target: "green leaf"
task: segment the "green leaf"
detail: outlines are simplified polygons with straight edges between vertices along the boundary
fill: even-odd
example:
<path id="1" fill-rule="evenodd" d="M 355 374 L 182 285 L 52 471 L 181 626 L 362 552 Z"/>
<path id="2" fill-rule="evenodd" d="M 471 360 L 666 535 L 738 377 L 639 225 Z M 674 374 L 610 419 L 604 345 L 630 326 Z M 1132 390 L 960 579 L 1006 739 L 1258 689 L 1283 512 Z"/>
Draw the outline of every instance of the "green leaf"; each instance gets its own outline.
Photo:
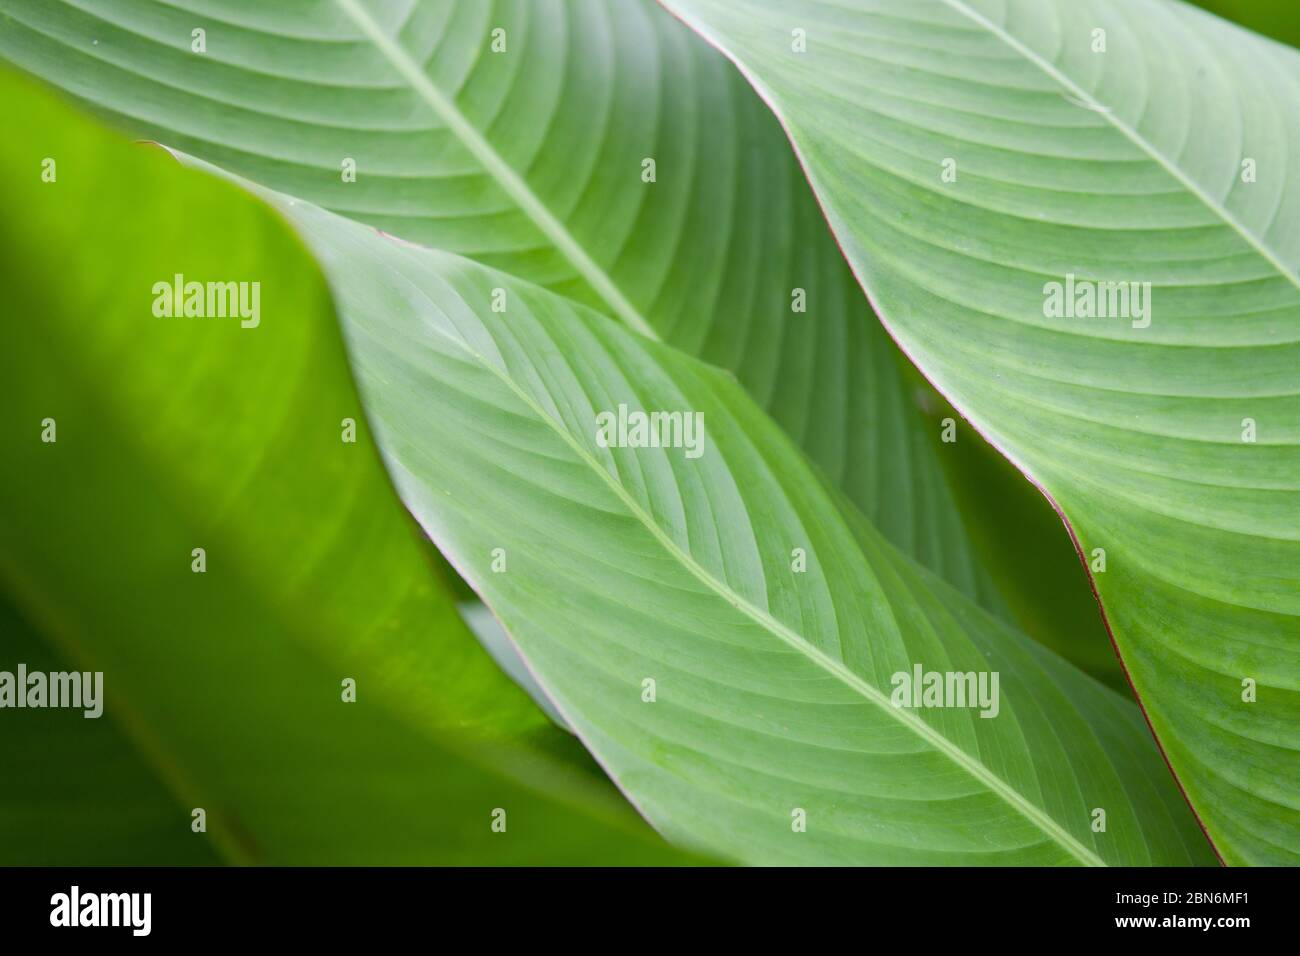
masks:
<path id="1" fill-rule="evenodd" d="M 874 0 L 841 4 L 670 0 L 669 6 L 740 63 L 786 125 L 841 244 L 883 319 L 909 355 L 967 417 L 1060 505 L 1086 555 L 1105 549 L 1106 571 L 1093 576 L 1118 648 L 1169 761 L 1223 857 L 1233 863 L 1300 863 L 1300 381 L 1300 54 L 1180 3 L 1139 0 L 1123 3 Z M 1087 281 L 1151 283 L 1150 318 L 1056 318 L 1047 285 L 1072 275 Z M 793 28 L 807 31 L 807 54 L 791 52 Z M 956 160 L 956 181 L 940 178 L 944 159 Z"/>
<path id="2" fill-rule="evenodd" d="M 213 865 L 221 862 L 210 842 L 194 836 L 177 801 L 110 715 L 87 721 L 80 710 L 5 710 L 0 753 L 6 784 L 0 791 L 0 863 L 6 866 Z M 74 661 L 58 653 L 19 613 L 4 590 L 0 590 L 0 670 L 13 671 L 16 662 L 24 662 L 29 670 L 47 673 L 73 670 Z"/>
<path id="3" fill-rule="evenodd" d="M 916 381 L 918 402 L 929 419 L 935 442 L 939 441 L 947 418 L 956 423 L 955 441 L 942 446 L 940 458 L 967 530 L 973 551 L 1023 630 L 1092 676 L 1127 694 L 1129 684 L 1101 617 L 1085 569 L 1059 514 L 1033 484 L 966 424 L 955 409 L 924 383 L 921 374 L 909 366 L 904 375 Z"/>
<path id="4" fill-rule="evenodd" d="M 896 354 L 850 274 L 774 120 L 728 63 L 649 0 L 526 0 L 492 3 L 439 0 L 402 5 L 325 0 L 262 4 L 128 0 L 1 0 L 0 56 L 66 89 L 133 134 L 155 139 L 257 182 L 412 241 L 458 253 L 583 302 L 635 329 L 735 372 L 739 380 L 892 541 L 997 613 L 1005 610 L 972 552 L 936 455 L 897 366 Z M 193 30 L 204 29 L 204 53 L 194 53 Z M 355 183 L 342 178 L 346 158 L 356 162 Z M 642 181 L 646 159 L 655 160 L 655 182 Z M 807 312 L 793 312 L 795 289 L 802 290 Z M 492 52 L 495 29 L 503 30 L 504 52 Z"/>
<path id="5" fill-rule="evenodd" d="M 479 600 L 460 603 L 459 608 L 462 617 L 488 653 L 503 671 L 522 689 L 526 692 L 557 726 L 569 730 L 567 723 L 530 672 L 518 649 L 487 606 Z"/>
<path id="6" fill-rule="evenodd" d="M 369 438 L 324 282 L 310 256 L 275 213 L 228 184 L 180 167 L 163 151 L 123 143 L 48 95 L 4 72 L 0 95 L 11 107 L 0 153 L 0 177 L 7 185 L 0 225 L 0 280 L 6 289 L 0 368 L 6 465 L 0 472 L 0 583 L 49 647 L 81 670 L 104 672 L 105 722 L 53 710 L 22 712 L 21 733 L 0 735 L 0 764 L 6 768 L 0 843 L 5 862 L 142 862 L 157 854 L 174 863 L 215 850 L 230 861 L 273 863 L 666 863 L 683 861 L 638 820 L 567 734 L 558 729 L 503 675 L 466 631 L 449 596 L 437 587 L 416 528 L 397 502 Z M 157 284 L 178 275 L 197 282 L 259 282 L 258 320 L 156 316 Z M 127 752 L 124 731 L 174 797 L 169 818 L 158 786 L 124 778 L 141 763 L 103 765 L 102 754 Z M 28 638 L 6 631 L 0 668 L 12 672 Z M 63 766 L 85 772 L 77 802 L 64 789 Z M 96 850 L 63 840 L 94 822 Z M 121 802 L 137 786 L 133 813 L 96 817 Z M 207 833 L 189 832 L 195 807 L 207 810 Z M 506 833 L 490 828 L 496 807 L 507 811 Z M 344 702 L 341 687 L 348 677 L 356 682 L 356 702 Z M 358 441 L 344 442 L 343 420 L 355 420 Z M 204 548 L 205 571 L 194 571 L 195 548 Z M 175 834 L 189 838 L 195 849 L 177 850 Z M 104 804 L 86 804 L 103 787 Z"/>
<path id="7" fill-rule="evenodd" d="M 892 547 L 812 466 L 728 374 L 640 336 L 565 298 L 459 257 L 407 244 L 297 200 L 267 194 L 301 227 L 330 278 L 376 436 L 403 500 L 497 615 L 566 720 L 657 828 L 676 841 L 749 863 L 1188 864 L 1213 859 L 1131 704 L 1002 624 Z M 1000 676 L 989 720 L 966 707 L 911 709 L 894 706 L 895 676 L 914 668 Z M 604 447 L 598 439 L 598 414 L 619 407 L 703 415 L 703 431 L 682 447 Z M 493 289 L 507 290 L 508 310 L 492 311 Z"/>

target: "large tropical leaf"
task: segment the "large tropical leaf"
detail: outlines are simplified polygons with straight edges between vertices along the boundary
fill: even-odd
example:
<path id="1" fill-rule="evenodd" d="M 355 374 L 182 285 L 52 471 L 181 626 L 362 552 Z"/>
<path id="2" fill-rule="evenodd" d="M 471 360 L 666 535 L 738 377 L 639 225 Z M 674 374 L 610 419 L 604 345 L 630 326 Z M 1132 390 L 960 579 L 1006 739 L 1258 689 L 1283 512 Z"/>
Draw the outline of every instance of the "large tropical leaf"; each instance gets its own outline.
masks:
<path id="1" fill-rule="evenodd" d="M 42 863 L 207 861 L 215 853 L 240 862 L 672 862 L 681 860 L 630 811 L 568 735 L 553 726 L 467 634 L 449 597 L 436 587 L 416 529 L 395 497 L 368 435 L 325 286 L 311 257 L 275 214 L 232 186 L 184 169 L 160 150 L 128 145 L 7 72 L 0 75 L 0 97 L 9 106 L 0 169 L 6 188 L 0 220 L 0 278 L 6 291 L 0 348 L 0 436 L 6 455 L 0 474 L 0 585 L 5 591 L 0 668 L 102 670 L 107 703 L 98 721 L 75 711 L 5 711 L 1 740 L 0 861 Z M 260 321 L 251 329 L 236 319 L 158 318 L 153 287 L 179 273 L 195 281 L 260 281 Z M 207 810 L 207 833 L 190 832 L 194 807 Z M 358 442 L 343 442 L 344 418 L 355 419 Z M 506 809 L 506 833 L 491 829 L 494 809 Z M 356 702 L 343 702 L 343 678 L 356 680 Z M 194 548 L 205 549 L 206 571 L 194 573 Z M 141 754 L 169 791 L 148 779 Z"/>
<path id="2" fill-rule="evenodd" d="M 1118 648 L 1173 768 L 1223 856 L 1230 862 L 1300 863 L 1300 257 L 1300 54 L 1181 3 L 960 0 L 860 0 L 842 3 L 670 0 L 668 5 L 739 62 L 786 125 L 842 245 L 883 319 L 906 351 L 961 411 L 1060 505 L 1088 559 L 1104 548 L 1107 566 L 1093 577 Z M 1051 318 L 1050 282 L 1151 282 L 1150 318 Z M 805 30 L 807 53 L 792 52 L 791 31 Z M 955 161 L 955 182 L 941 176 L 946 159 Z"/>
<path id="3" fill-rule="evenodd" d="M 895 543 L 993 610 L 1003 607 L 972 554 L 936 456 L 889 344 L 841 257 L 776 124 L 734 68 L 649 0 L 520 0 L 512 2 L 297 0 L 293 2 L 106 0 L 0 0 L 0 55 L 66 89 L 132 133 L 174 146 L 262 184 L 419 243 L 462 254 L 582 301 L 638 330 L 734 371 L 748 390 Z M 356 182 L 343 182 L 343 161 L 356 162 Z M 643 160 L 655 161 L 655 182 L 643 182 Z M 204 30 L 204 53 L 193 52 L 195 29 Z M 793 312 L 795 289 L 801 290 L 807 312 Z M 497 29 L 504 51 L 492 51 Z"/>
<path id="4" fill-rule="evenodd" d="M 410 245 L 292 198 L 270 196 L 299 226 L 323 264 L 343 313 L 350 350 L 381 449 L 406 504 L 503 622 L 564 717 L 652 822 L 670 838 L 745 862 L 1090 864 L 1201 863 L 1213 858 L 1131 704 L 987 614 L 891 546 L 813 467 L 727 373 L 634 334 L 574 301 L 456 256 Z M 892 705 L 896 673 L 926 670 L 999 674 L 1000 705 L 989 720 L 969 708 L 906 709 Z M 702 443 L 688 447 L 603 447 L 596 415 L 620 407 L 703 415 Z M 493 312 L 494 290 L 504 289 L 508 309 Z"/>

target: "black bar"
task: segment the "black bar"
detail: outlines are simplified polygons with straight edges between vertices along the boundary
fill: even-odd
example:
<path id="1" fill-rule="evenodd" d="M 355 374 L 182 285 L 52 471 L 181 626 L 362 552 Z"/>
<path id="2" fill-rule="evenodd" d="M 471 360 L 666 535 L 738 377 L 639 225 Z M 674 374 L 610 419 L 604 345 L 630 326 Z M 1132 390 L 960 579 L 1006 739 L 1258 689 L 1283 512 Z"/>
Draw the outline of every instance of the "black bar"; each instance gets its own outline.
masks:
<path id="1" fill-rule="evenodd" d="M 666 936 L 669 931 L 760 942 L 782 930 L 806 933 L 809 943 L 835 927 L 864 943 L 905 927 L 925 940 L 1043 940 L 1073 941 L 1103 936 L 1185 940 L 1194 935 L 1224 943 L 1259 930 L 1276 933 L 1290 929 L 1294 916 L 1294 871 L 1275 869 L 980 870 L 956 869 L 784 870 L 779 869 L 613 870 L 585 869 L 88 869 L 0 869 L 0 923 L 7 942 L 39 936 L 53 940 L 74 933 L 81 944 L 116 938 L 212 943 L 284 938 L 305 942 L 377 941 L 401 933 L 442 946 L 457 938 L 493 946 L 506 934 L 517 934 L 543 946 L 587 939 L 697 940 L 696 936 Z M 149 893 L 149 935 L 136 937 L 132 927 L 51 926 L 60 893 L 69 898 L 75 885 L 84 908 L 87 894 Z M 141 911 L 122 910 L 121 923 L 143 922 Z M 1118 925 L 1131 919 L 1154 921 L 1148 925 Z M 1217 921 L 1245 918 L 1246 924 L 1229 926 Z"/>

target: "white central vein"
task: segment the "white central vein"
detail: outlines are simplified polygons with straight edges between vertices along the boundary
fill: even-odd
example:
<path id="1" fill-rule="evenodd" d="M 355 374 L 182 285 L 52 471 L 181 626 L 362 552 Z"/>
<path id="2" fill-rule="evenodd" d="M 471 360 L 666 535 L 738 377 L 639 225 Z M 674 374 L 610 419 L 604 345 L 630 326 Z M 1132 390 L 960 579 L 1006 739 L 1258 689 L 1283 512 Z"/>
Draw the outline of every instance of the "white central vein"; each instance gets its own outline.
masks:
<path id="1" fill-rule="evenodd" d="M 335 0 L 340 8 L 350 17 L 394 68 L 521 210 L 569 261 L 577 272 L 606 303 L 614 315 L 638 333 L 658 341 L 660 337 L 642 314 L 624 295 L 609 275 L 587 252 L 562 221 L 557 218 L 524 180 L 450 99 L 442 93 L 408 52 L 373 19 L 357 0 Z"/>
<path id="2" fill-rule="evenodd" d="M 709 572 L 675 542 L 569 431 L 551 418 L 507 373 L 474 351 L 468 344 L 438 329 L 494 374 L 580 456 L 676 561 L 723 600 L 861 696 L 888 713 L 994 793 L 1083 864 L 1093 866 L 1105 865 L 1102 859 L 1006 781 L 917 716 L 893 706 L 885 694 L 766 611 L 750 603 Z M 651 326 L 523 180 L 461 112 L 429 79 L 418 64 L 355 0 L 335 0 L 394 67 L 496 181 L 565 256 L 626 324 L 647 337 L 658 338 Z"/>
<path id="3" fill-rule="evenodd" d="M 557 421 L 505 370 L 477 351 L 470 343 L 440 327 L 426 322 L 423 327 L 453 343 L 502 382 L 530 411 L 561 438 L 587 466 L 599 476 L 635 518 L 684 569 L 737 610 L 867 700 L 893 717 L 997 796 L 1085 866 L 1106 866 L 1104 860 L 1070 833 L 1060 823 L 996 773 L 915 714 L 893 706 L 887 695 L 766 611 L 749 602 L 699 564 L 689 552 L 685 551 L 562 423 Z"/>
<path id="4" fill-rule="evenodd" d="M 841 661 L 825 653 L 767 611 L 750 603 L 703 567 L 662 528 L 569 430 L 556 421 L 507 374 L 470 349 L 475 358 L 491 370 L 574 450 L 604 481 L 629 510 L 650 532 L 669 554 L 690 573 L 732 606 L 793 649 L 802 654 L 862 697 L 893 716 L 1016 810 L 1085 865 L 1104 866 L 1104 861 L 1065 829 L 1057 821 L 982 763 L 913 713 L 893 706 L 887 695 L 851 670 Z"/>
<path id="5" fill-rule="evenodd" d="M 1299 290 L 1300 276 L 1221 203 L 1208 193 L 1135 129 L 1121 120 L 1108 105 L 1102 103 L 1046 59 L 995 22 L 969 7 L 963 0 L 941 0 L 949 7 L 990 32 L 1057 82 L 1085 106 L 1101 115 L 1117 130 L 1152 159 L 1229 226 Z"/>

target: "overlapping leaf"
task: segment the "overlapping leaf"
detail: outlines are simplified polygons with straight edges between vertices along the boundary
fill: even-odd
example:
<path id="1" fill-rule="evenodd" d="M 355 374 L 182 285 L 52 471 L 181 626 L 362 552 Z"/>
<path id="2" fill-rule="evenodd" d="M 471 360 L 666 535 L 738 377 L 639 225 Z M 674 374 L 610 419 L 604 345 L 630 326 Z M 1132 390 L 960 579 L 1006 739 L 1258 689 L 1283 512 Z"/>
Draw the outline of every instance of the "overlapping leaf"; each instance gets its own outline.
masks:
<path id="1" fill-rule="evenodd" d="M 229 185 L 179 167 L 168 154 L 122 142 L 25 80 L 0 73 L 9 133 L 0 145 L 0 176 L 8 185 L 0 218 L 0 272 L 5 290 L 0 351 L 4 468 L 0 470 L 0 669 L 102 671 L 106 703 L 98 720 L 74 710 L 4 710 L 0 735 L 0 862 L 37 864 L 240 861 L 275 863 L 682 862 L 629 810 L 572 738 L 552 726 L 465 631 L 448 596 L 435 587 L 416 529 L 402 510 L 370 442 L 324 283 L 306 251 L 276 214 Z M 260 282 L 260 322 L 242 329 L 239 318 L 160 318 L 153 313 L 154 286 L 179 274 L 195 281 Z M 206 810 L 206 833 L 190 831 L 195 807 Z M 359 441 L 342 442 L 344 418 L 354 419 Z M 506 811 L 506 833 L 491 830 L 496 807 Z M 343 702 L 343 678 L 355 680 L 356 702 Z M 204 549 L 205 571 L 193 571 L 194 548 Z"/>
<path id="2" fill-rule="evenodd" d="M 1229 862 L 1300 863 L 1300 161 L 1300 54 L 1180 3 L 964 0 L 857 0 L 840 3 L 667 0 L 669 6 L 740 63 L 785 123 L 847 254 L 882 317 L 909 355 L 981 430 L 1060 504 L 1091 564 L 1103 548 L 1106 570 L 1093 576 L 1118 647 L 1168 757 L 1221 853 Z M 1055 317 L 1047 296 L 1071 277 L 1092 282 L 1151 283 L 1150 314 L 1091 318 Z M 807 53 L 792 51 L 793 30 L 805 31 Z"/>
<path id="3" fill-rule="evenodd" d="M 655 823 L 671 836 L 744 860 L 829 862 L 1180 863 L 1205 861 L 1208 851 L 1142 730 L 1136 709 L 981 612 L 888 546 L 727 376 L 613 327 L 606 317 L 514 277 L 450 255 L 409 247 L 295 200 L 281 200 L 311 238 L 348 313 L 351 346 L 387 458 L 408 504 L 511 630 L 570 723 Z M 602 449 L 594 444 L 593 413 L 620 405 L 703 411 L 709 424 L 703 458 L 685 458 L 679 449 Z M 890 706 L 892 677 L 915 665 L 1001 675 L 1000 713 L 988 721 L 967 708 L 909 711 Z M 169 94 L 155 83 L 93 83 L 66 35 L 54 43 L 6 32 L 6 52 L 89 97 L 130 87 L 143 107 Z M 381 52 L 407 83 L 399 98 L 425 122 L 436 100 L 385 42 L 398 23 L 366 24 L 347 3 L 354 24 L 327 46 L 340 70 Z M 437 156 L 484 158 L 466 129 Z M 561 292 L 592 301 L 578 282 L 534 274 Z M 339 22 L 297 19 L 289 33 L 332 28 Z M 241 14 L 265 25 L 279 14 L 268 7 Z M 607 295 L 592 303 L 636 325 Z M 64 6 L 55 8 L 52 30 L 74 21 Z M 496 289 L 506 292 L 507 314 L 490 310 Z M 809 556 L 806 572 L 790 566 L 796 547 Z M 303 70 L 314 56 L 280 59 Z M 600 279 L 579 267 L 578 274 L 595 290 Z M 655 702 L 645 701 L 647 678 L 655 680 Z M 226 108 L 208 101 L 207 110 L 229 120 Z M 497 548 L 509 569 L 493 569 Z"/>
<path id="4" fill-rule="evenodd" d="M 1005 626 L 896 551 L 832 488 L 727 374 L 626 331 L 580 304 L 455 256 L 411 246 L 298 201 L 270 196 L 301 227 L 330 277 L 369 414 L 402 498 L 509 630 L 565 718 L 644 813 L 670 838 L 745 862 L 1086 864 L 1205 863 L 1210 852 L 1143 729 L 1137 708 Z M 999 674 L 1000 694 L 987 719 L 973 705 L 913 710 L 892 705 L 896 673 L 926 671 Z M 620 407 L 703 415 L 703 441 L 689 447 L 604 447 L 597 437 L 597 414 Z M 506 311 L 491 310 L 497 290 L 505 291 Z"/>
<path id="5" fill-rule="evenodd" d="M 133 133 L 176 147 L 265 185 L 419 243 L 462 254 L 590 305 L 634 328 L 729 369 L 893 542 L 996 612 L 1003 607 L 976 560 L 894 354 L 841 257 L 775 122 L 728 63 L 648 0 L 510 0 L 506 2 L 303 0 L 287 3 L 0 0 L 0 56 L 68 90 Z M 343 180 L 344 161 L 355 163 L 355 182 Z M 654 182 L 642 181 L 648 159 L 654 162 Z M 194 30 L 202 30 L 203 53 L 195 53 Z"/>

